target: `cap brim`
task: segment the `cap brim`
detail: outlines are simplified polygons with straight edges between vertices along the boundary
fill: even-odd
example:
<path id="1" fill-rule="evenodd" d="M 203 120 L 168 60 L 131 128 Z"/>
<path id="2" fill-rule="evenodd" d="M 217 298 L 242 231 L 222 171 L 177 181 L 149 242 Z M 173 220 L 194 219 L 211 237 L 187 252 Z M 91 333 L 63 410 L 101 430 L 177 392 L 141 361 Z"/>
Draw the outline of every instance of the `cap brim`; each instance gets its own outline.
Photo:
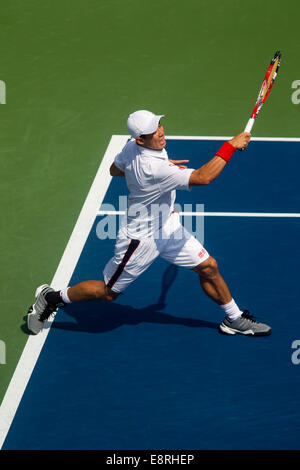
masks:
<path id="1" fill-rule="evenodd" d="M 149 126 L 145 131 L 143 134 L 147 135 L 152 134 L 157 130 L 159 123 L 160 119 L 166 115 L 156 115 L 153 119 L 153 120 Z"/>

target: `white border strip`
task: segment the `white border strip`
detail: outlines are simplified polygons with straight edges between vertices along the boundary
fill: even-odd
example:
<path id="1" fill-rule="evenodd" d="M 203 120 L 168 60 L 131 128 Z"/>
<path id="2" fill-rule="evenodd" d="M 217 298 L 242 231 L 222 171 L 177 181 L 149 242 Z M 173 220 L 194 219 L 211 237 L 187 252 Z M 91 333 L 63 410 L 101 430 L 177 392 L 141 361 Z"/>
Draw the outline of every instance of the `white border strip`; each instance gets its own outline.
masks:
<path id="1" fill-rule="evenodd" d="M 203 216 L 226 217 L 275 217 L 279 218 L 282 217 L 291 218 L 295 218 L 300 217 L 300 213 L 270 213 L 248 212 L 193 212 L 185 211 L 183 212 L 179 212 L 179 216 Z M 98 216 L 107 215 L 125 215 L 125 211 L 119 211 L 99 210 L 97 213 Z"/>
<path id="2" fill-rule="evenodd" d="M 51 286 L 56 289 L 66 286 L 70 280 L 95 219 L 99 206 L 102 202 L 109 186 L 111 179 L 109 172 L 109 168 L 116 154 L 121 151 L 126 142 L 129 137 L 117 136 L 112 136 L 111 140 L 106 151 L 86 199 L 67 245 L 52 281 Z M 37 336 L 29 336 L 5 395 L 0 408 L 0 450 L 2 447 L 26 387 L 48 334 L 50 330 L 51 320 Z"/>
<path id="3" fill-rule="evenodd" d="M 166 136 L 166 140 L 228 140 L 233 138 L 233 136 L 197 136 Z M 300 142 L 300 138 L 296 137 L 291 138 L 277 137 L 251 137 L 251 141 L 261 141 L 288 142 Z"/>
<path id="4" fill-rule="evenodd" d="M 67 285 L 73 273 L 85 243 L 111 181 L 111 177 L 108 170 L 115 156 L 123 147 L 130 136 L 126 135 L 113 135 L 98 170 L 89 192 L 62 257 L 52 281 L 51 284 L 54 289 Z M 0 450 L 5 442 L 6 437 L 38 358 L 50 330 L 51 322 L 50 320 L 40 334 L 33 336 L 29 336 L 5 395 L 0 408 Z M 220 136 L 166 136 L 167 140 L 226 140 L 232 137 Z M 251 140 L 267 141 L 299 142 L 300 138 L 254 138 Z M 216 215 L 217 213 L 205 213 L 204 215 L 212 214 Z M 284 216 L 292 216 L 285 214 Z"/>
<path id="5" fill-rule="evenodd" d="M 232 136 L 180 136 L 166 135 L 166 140 L 226 140 L 231 139 L 234 137 Z M 251 141 L 264 141 L 285 142 L 300 142 L 300 137 L 251 137 Z M 131 139 L 129 135 L 118 135 L 118 137 L 122 137 L 127 139 Z"/>

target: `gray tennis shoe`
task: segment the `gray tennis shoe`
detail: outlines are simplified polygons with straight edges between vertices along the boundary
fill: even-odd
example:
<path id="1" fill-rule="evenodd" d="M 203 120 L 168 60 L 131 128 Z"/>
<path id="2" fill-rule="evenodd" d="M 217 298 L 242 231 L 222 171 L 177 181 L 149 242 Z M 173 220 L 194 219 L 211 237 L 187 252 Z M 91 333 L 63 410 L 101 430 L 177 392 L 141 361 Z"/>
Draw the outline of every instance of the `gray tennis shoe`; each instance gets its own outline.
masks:
<path id="1" fill-rule="evenodd" d="M 245 310 L 241 316 L 235 320 L 231 321 L 226 317 L 221 324 L 220 327 L 221 332 L 230 335 L 234 335 L 239 334 L 251 336 L 266 336 L 271 334 L 271 327 L 265 324 L 258 322 L 254 320 L 253 316 L 250 315 L 248 310 Z"/>
<path id="2" fill-rule="evenodd" d="M 47 283 L 38 287 L 35 292 L 36 302 L 29 308 L 27 318 L 27 325 L 30 331 L 35 334 L 39 333 L 43 327 L 44 322 L 57 310 L 58 306 L 51 304 L 47 302 L 45 297 L 47 293 L 54 291 Z"/>

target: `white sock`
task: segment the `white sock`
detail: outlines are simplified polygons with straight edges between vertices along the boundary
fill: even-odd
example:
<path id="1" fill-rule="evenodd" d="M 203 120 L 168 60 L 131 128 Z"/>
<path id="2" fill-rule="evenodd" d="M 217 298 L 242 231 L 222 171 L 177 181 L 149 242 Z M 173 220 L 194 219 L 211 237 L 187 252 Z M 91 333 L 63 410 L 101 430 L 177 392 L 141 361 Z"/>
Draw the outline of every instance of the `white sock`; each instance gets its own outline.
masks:
<path id="1" fill-rule="evenodd" d="M 235 320 L 241 316 L 243 312 L 240 310 L 234 300 L 233 298 L 230 302 L 224 305 L 220 305 L 220 306 L 225 313 L 225 314 L 228 318 L 231 321 Z"/>
<path id="2" fill-rule="evenodd" d="M 63 302 L 67 304 L 70 303 L 71 303 L 71 301 L 68 296 L 67 293 L 67 292 L 69 288 L 69 287 L 66 288 L 60 291 L 61 299 L 62 297 Z"/>

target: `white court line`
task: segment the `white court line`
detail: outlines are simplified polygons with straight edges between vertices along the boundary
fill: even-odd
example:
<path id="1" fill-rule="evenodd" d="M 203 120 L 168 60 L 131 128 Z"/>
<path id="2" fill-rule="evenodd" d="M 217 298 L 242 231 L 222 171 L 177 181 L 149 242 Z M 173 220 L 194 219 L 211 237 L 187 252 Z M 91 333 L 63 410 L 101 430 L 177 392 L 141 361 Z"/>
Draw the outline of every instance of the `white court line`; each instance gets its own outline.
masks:
<path id="1" fill-rule="evenodd" d="M 233 138 L 235 136 L 181 136 L 166 136 L 166 139 L 173 140 L 228 140 Z M 251 141 L 259 141 L 259 142 L 263 141 L 272 142 L 272 141 L 277 142 L 300 142 L 300 138 L 296 137 L 284 138 L 286 137 L 251 137 Z"/>
<path id="2" fill-rule="evenodd" d="M 104 156 L 83 206 L 57 269 L 51 283 L 52 288 L 57 289 L 67 285 L 73 273 L 94 221 L 109 186 L 111 179 L 109 172 L 109 167 L 113 160 L 115 155 L 119 153 L 129 138 L 129 135 L 113 135 Z M 35 336 L 29 336 L 5 395 L 0 408 L 0 450 L 2 447 L 27 385 L 51 327 L 52 321 L 48 321 L 41 333 Z M 166 136 L 167 139 L 174 140 L 226 140 L 232 137 L 220 136 Z M 267 141 L 299 142 L 300 138 L 254 138 L 251 140 Z M 218 213 L 205 213 L 204 215 L 212 214 L 216 215 Z"/>
<path id="3" fill-rule="evenodd" d="M 270 213 L 248 212 L 191 212 L 187 211 L 181 212 L 179 210 L 179 215 L 184 216 L 203 216 L 226 217 L 274 217 L 281 218 L 279 217 L 288 218 L 296 218 L 300 217 L 300 213 Z M 99 210 L 97 213 L 98 216 L 105 215 L 125 215 L 126 211 L 103 210 Z"/>
<path id="4" fill-rule="evenodd" d="M 178 136 L 166 135 L 166 140 L 226 140 L 231 139 L 235 136 Z M 251 141 L 256 141 L 263 142 L 261 141 L 274 142 L 300 142 L 300 137 L 251 137 Z M 128 135 L 120 135 L 117 137 L 122 137 L 128 139 L 131 137 Z"/>

